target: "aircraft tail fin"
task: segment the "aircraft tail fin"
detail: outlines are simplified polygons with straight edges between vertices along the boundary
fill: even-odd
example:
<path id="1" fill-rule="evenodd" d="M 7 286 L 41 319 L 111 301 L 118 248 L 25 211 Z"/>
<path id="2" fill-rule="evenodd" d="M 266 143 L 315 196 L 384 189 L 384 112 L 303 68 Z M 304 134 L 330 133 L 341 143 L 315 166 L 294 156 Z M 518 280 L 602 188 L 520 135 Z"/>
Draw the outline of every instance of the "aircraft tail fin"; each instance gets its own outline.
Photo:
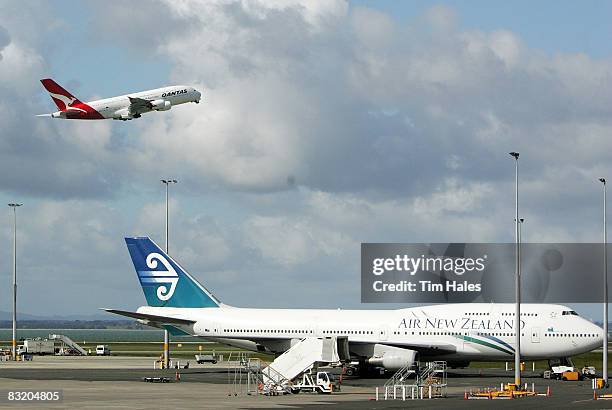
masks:
<path id="1" fill-rule="evenodd" d="M 160 307 L 210 308 L 220 307 L 221 303 L 203 286 L 148 237 L 129 237 L 125 240 L 147 302 L 149 306 Z"/>
<path id="2" fill-rule="evenodd" d="M 81 103 L 81 101 L 53 80 L 49 78 L 40 80 L 44 87 L 48 92 L 60 111 L 65 111 L 69 107 L 75 104 Z"/>

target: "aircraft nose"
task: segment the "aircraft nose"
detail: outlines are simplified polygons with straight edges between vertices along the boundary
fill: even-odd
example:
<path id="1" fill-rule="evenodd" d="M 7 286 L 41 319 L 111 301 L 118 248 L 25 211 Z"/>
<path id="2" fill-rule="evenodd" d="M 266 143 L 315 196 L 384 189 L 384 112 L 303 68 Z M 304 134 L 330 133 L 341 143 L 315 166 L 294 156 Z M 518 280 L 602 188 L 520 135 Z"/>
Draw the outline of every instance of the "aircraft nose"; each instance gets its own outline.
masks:
<path id="1" fill-rule="evenodd" d="M 196 100 L 199 102 L 201 98 L 201 93 L 198 91 L 194 89 L 195 94 L 196 96 Z"/>

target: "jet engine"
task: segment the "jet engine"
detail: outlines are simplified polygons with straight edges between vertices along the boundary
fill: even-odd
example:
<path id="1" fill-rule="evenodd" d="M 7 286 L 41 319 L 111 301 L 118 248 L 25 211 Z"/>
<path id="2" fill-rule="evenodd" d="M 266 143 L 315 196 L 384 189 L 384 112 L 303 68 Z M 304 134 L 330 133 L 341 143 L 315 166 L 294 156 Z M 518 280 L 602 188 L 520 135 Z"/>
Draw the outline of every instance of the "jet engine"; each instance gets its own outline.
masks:
<path id="1" fill-rule="evenodd" d="M 122 109 L 118 110 L 117 111 L 113 113 L 113 119 L 118 120 L 124 120 L 122 121 L 134 119 L 133 118 L 133 116 L 132 116 L 127 108 Z"/>
<path id="2" fill-rule="evenodd" d="M 390 346 L 380 345 L 375 345 L 375 354 L 368 359 L 368 363 L 373 366 L 382 367 L 390 371 L 398 370 L 405 366 L 415 364 L 418 360 L 418 352 L 413 350 L 399 348 Z"/>
<path id="3" fill-rule="evenodd" d="M 165 111 L 170 110 L 171 106 L 171 102 L 166 100 L 160 99 L 156 100 L 151 101 L 152 108 L 153 110 L 160 111 Z"/>

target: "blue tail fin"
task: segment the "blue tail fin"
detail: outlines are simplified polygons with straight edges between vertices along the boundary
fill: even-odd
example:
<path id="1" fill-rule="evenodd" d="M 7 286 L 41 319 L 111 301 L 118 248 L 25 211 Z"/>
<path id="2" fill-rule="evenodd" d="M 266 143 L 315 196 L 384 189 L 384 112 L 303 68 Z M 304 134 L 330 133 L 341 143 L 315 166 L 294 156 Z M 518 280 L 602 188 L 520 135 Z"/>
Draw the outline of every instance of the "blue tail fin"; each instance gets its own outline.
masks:
<path id="1" fill-rule="evenodd" d="M 212 294 L 161 249 L 149 237 L 125 238 L 126 243 L 146 299 L 149 306 L 160 307 L 183 307 L 188 308 L 219 307 L 220 303 Z"/>

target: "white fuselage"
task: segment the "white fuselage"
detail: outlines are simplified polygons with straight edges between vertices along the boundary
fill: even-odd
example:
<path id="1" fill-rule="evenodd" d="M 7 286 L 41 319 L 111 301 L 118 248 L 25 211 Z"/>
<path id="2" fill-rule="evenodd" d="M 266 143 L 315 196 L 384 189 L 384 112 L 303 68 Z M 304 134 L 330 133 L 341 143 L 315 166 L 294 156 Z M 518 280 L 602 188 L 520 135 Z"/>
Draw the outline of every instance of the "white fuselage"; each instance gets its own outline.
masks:
<path id="1" fill-rule="evenodd" d="M 359 355 L 360 346 L 384 345 L 421 351 L 421 358 L 434 357 L 438 360 L 509 360 L 513 357 L 515 343 L 514 304 L 448 304 L 392 310 L 339 310 L 277 309 L 252 309 L 228 307 L 214 308 L 168 308 L 143 306 L 137 310 L 141 313 L 186 319 L 197 321 L 193 326 L 176 326 L 188 334 L 231 345 L 254 350 L 264 350 L 278 353 L 286 350 L 299 339 L 306 337 L 347 337 L 352 351 Z M 601 347 L 603 329 L 577 315 L 573 310 L 561 305 L 539 304 L 522 304 L 521 328 L 521 356 L 528 360 L 568 357 Z M 365 357 L 372 352 L 364 352 Z"/>
<path id="2" fill-rule="evenodd" d="M 129 97 L 143 99 L 151 101 L 160 100 L 169 101 L 172 106 L 192 102 L 200 102 L 201 93 L 196 90 L 193 87 L 180 85 L 176 86 L 165 87 L 126 95 L 92 101 L 87 103 L 89 105 L 98 112 L 105 118 L 116 118 L 125 112 L 126 114 L 130 103 Z M 155 109 L 145 109 L 141 113 L 153 111 Z"/>
<path id="3" fill-rule="evenodd" d="M 141 114 L 153 111 L 167 111 L 173 106 L 191 102 L 199 103 L 201 97 L 201 93 L 191 86 L 178 85 L 160 88 L 103 99 L 90 101 L 69 106 L 65 110 L 52 113 L 50 117 L 57 118 L 80 119 L 106 119 L 129 120 L 140 117 Z M 53 94 L 57 98 L 62 95 Z"/>

